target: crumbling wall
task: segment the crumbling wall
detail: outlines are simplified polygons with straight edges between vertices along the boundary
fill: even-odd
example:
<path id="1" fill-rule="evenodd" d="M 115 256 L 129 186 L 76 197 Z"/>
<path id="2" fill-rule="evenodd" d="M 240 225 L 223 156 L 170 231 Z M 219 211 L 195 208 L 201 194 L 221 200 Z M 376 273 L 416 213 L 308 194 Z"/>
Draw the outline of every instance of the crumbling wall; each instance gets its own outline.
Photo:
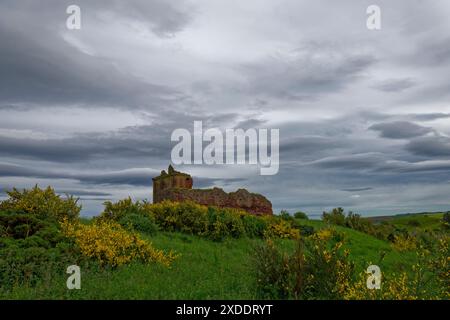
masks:
<path id="1" fill-rule="evenodd" d="M 235 192 L 226 193 L 225 191 L 219 188 L 207 189 L 194 189 L 172 188 L 170 189 L 162 190 L 159 195 L 159 199 L 154 203 L 164 200 L 168 200 L 180 202 L 188 200 L 195 202 L 202 205 L 241 209 L 256 215 L 272 215 L 272 205 L 270 201 L 262 195 L 248 192 L 246 189 L 240 189 Z"/>

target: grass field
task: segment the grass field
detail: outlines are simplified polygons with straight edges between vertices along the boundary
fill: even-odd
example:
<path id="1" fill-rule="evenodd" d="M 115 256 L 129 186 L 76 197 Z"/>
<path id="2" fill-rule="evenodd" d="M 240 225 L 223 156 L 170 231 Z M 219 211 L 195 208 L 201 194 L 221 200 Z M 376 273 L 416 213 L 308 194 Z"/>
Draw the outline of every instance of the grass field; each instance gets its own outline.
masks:
<path id="1" fill-rule="evenodd" d="M 77 299 L 255 299 L 255 279 L 252 267 L 254 246 L 264 240 L 247 238 L 229 239 L 222 242 L 216 242 L 195 236 L 172 232 L 160 232 L 153 236 L 143 235 L 159 249 L 172 250 L 181 255 L 169 268 L 156 264 L 133 263 L 112 269 L 82 271 L 82 290 L 66 290 L 66 274 L 46 279 L 32 288 L 20 286 L 7 293 L 0 293 L 0 299 Z M 371 236 L 348 228 L 334 226 L 345 235 L 345 247 L 351 251 L 350 258 L 357 264 L 356 272 L 362 272 L 372 263 L 379 265 L 382 272 L 391 273 L 403 270 L 409 271 L 416 258 L 415 252 L 400 252 L 393 249 L 390 243 L 375 238 Z M 393 217 L 392 222 L 401 226 L 419 228 L 433 228 L 439 219 L 440 215 Z M 301 224 L 312 226 L 317 230 L 326 226 L 321 220 L 298 220 Z M 294 240 L 277 240 L 277 244 L 288 251 L 294 248 Z M 421 226 L 411 226 L 410 219 L 418 220 Z M 380 260 L 381 254 L 385 257 Z"/>

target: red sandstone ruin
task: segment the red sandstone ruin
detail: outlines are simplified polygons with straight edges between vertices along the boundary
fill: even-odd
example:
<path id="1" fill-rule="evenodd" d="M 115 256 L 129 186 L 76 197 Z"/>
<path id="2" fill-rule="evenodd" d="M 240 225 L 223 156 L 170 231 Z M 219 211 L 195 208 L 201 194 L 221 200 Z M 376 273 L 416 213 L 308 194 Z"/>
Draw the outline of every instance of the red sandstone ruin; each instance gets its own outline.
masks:
<path id="1" fill-rule="evenodd" d="M 202 205 L 242 209 L 252 214 L 259 215 L 273 215 L 271 202 L 265 197 L 259 194 L 249 192 L 245 189 L 239 189 L 234 192 L 227 193 L 220 188 L 204 189 L 193 189 L 193 178 L 188 174 L 176 171 L 170 164 L 167 172 L 163 170 L 159 176 L 153 178 L 153 203 L 157 203 L 164 200 L 168 200 L 180 202 L 189 200 Z"/>

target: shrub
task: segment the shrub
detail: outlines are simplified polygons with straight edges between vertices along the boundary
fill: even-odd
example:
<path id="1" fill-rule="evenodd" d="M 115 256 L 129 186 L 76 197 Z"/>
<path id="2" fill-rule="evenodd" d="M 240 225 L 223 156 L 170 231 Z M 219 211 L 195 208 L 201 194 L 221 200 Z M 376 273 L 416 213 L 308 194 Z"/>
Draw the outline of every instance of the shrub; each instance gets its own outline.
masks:
<path id="1" fill-rule="evenodd" d="M 412 219 L 408 221 L 408 225 L 410 226 L 417 227 L 418 227 L 422 224 L 416 219 Z"/>
<path id="2" fill-rule="evenodd" d="M 444 228 L 449 229 L 450 227 L 450 212 L 445 212 L 447 213 L 444 213 L 442 221 Z"/>
<path id="3" fill-rule="evenodd" d="M 416 249 L 417 246 L 416 239 L 408 234 L 404 235 L 398 234 L 400 235 L 394 235 L 394 240 L 392 245 L 396 250 L 401 251 L 407 251 Z"/>
<path id="4" fill-rule="evenodd" d="M 315 232 L 315 230 L 313 226 L 304 225 L 300 225 L 296 226 L 294 225 L 295 228 L 299 229 L 300 235 L 301 236 L 310 236 L 314 234 Z"/>
<path id="5" fill-rule="evenodd" d="M 62 273 L 68 265 L 82 262 L 81 257 L 71 241 L 65 238 L 61 232 L 55 219 L 43 218 L 32 214 L 9 212 L 0 212 L 0 230 L 2 230 L 0 240 L 0 287 L 7 290 L 15 286 L 22 285 L 33 286 L 42 280 L 47 279 L 56 273 Z"/>
<path id="6" fill-rule="evenodd" d="M 115 203 L 108 201 L 104 202 L 105 207 L 101 215 L 102 218 L 107 218 L 116 221 L 118 221 L 127 215 L 136 214 L 143 214 L 143 204 L 139 201 L 133 202 L 129 196 L 128 198 L 120 200 Z"/>
<path id="7" fill-rule="evenodd" d="M 255 253 L 252 261 L 255 268 L 255 273 L 257 292 L 258 298 L 265 299 L 287 299 L 291 297 L 290 286 L 291 280 L 289 264 L 289 256 L 277 248 L 274 244 L 272 240 L 267 240 L 266 245 L 257 245 L 255 248 Z"/>
<path id="8" fill-rule="evenodd" d="M 260 238 L 264 237 L 265 232 L 268 228 L 268 221 L 262 218 L 251 215 L 242 215 L 242 220 L 246 235 L 249 237 L 253 237 Z"/>
<path id="9" fill-rule="evenodd" d="M 165 231 L 178 231 L 188 233 L 190 234 L 203 235 L 208 232 L 208 208 L 189 201 L 184 202 L 180 202 L 162 201 L 164 202 L 153 204 L 147 204 L 143 207 L 146 213 L 154 217 L 157 224 Z"/>
<path id="10" fill-rule="evenodd" d="M 74 223 L 64 220 L 61 224 L 64 234 L 68 237 L 73 239 L 83 255 L 90 258 L 94 258 L 102 265 L 109 265 L 113 267 L 125 264 L 134 260 L 138 260 L 144 262 L 157 262 L 167 266 L 177 257 L 170 251 L 167 255 L 162 251 L 156 249 L 149 243 L 141 239 L 138 234 L 128 232 L 117 223 L 111 221 L 99 220 L 90 225 L 84 225 L 79 223 Z"/>
<path id="11" fill-rule="evenodd" d="M 191 201 L 176 202 L 166 201 L 154 204 L 143 202 L 134 202 L 129 198 L 115 203 L 105 202 L 105 208 L 99 220 L 111 221 L 115 221 L 125 226 L 132 225 L 141 225 L 146 217 L 150 219 L 160 230 L 172 232 L 177 231 L 209 238 L 216 241 L 220 241 L 228 237 L 238 238 L 246 235 L 250 237 L 271 237 L 298 238 L 299 232 L 295 226 L 295 219 L 288 214 L 284 217 L 274 216 L 255 216 L 241 210 L 232 208 L 223 208 L 203 206 Z M 133 228 L 138 231 L 145 231 L 141 227 Z M 149 232 L 152 228 L 148 222 L 148 228 Z M 145 218 L 138 218 L 140 216 Z"/>
<path id="12" fill-rule="evenodd" d="M 385 240 L 392 231 L 392 228 L 386 228 L 385 226 L 381 226 L 375 227 L 373 223 L 370 220 L 362 218 L 359 214 L 353 213 L 351 210 L 346 216 L 342 208 L 336 208 L 329 212 L 324 212 L 322 216 L 323 221 L 329 224 L 335 224 L 333 225 L 343 226 L 377 237 L 377 238 Z"/>
<path id="13" fill-rule="evenodd" d="M 417 262 L 412 267 L 410 272 L 402 271 L 398 273 L 387 274 L 383 274 L 381 290 L 366 290 L 366 284 L 367 275 L 363 273 L 347 292 L 344 297 L 346 299 L 372 299 L 395 300 L 438 299 L 447 299 L 450 295 L 450 281 L 448 265 L 449 247 L 448 238 L 439 243 L 439 250 L 434 254 L 420 245 L 416 249 Z"/>
<path id="14" fill-rule="evenodd" d="M 433 258 L 430 263 L 432 274 L 436 275 L 435 279 L 437 282 L 441 291 L 442 296 L 450 298 L 450 265 L 449 267 L 450 259 L 450 236 L 445 236 L 438 240 L 438 247 Z"/>
<path id="15" fill-rule="evenodd" d="M 309 219 L 306 213 L 302 212 L 303 211 L 299 211 L 295 213 L 294 216 L 297 219 L 303 219 L 307 220 Z"/>
<path id="16" fill-rule="evenodd" d="M 343 208 L 339 207 L 340 208 L 335 208 L 330 212 L 323 212 L 322 217 L 322 219 L 325 223 L 338 225 L 343 226 L 345 223 L 345 216 Z"/>
<path id="17" fill-rule="evenodd" d="M 152 235 L 156 234 L 158 227 L 155 222 L 153 217 L 149 215 L 144 215 L 132 213 L 133 214 L 128 214 L 119 219 L 119 224 L 130 230 L 133 230 L 146 233 Z"/>
<path id="18" fill-rule="evenodd" d="M 241 217 L 244 213 L 240 211 L 231 209 L 226 209 L 214 208 L 210 207 L 208 210 L 208 230 L 207 235 L 211 240 L 221 241 L 227 237 L 231 237 L 238 238 L 245 234 L 245 230 L 243 222 Z"/>
<path id="19" fill-rule="evenodd" d="M 60 250 L 54 248 L 48 250 L 41 247 L 31 247 L 23 248 L 13 245 L 0 250 L 0 286 L 6 289 L 9 289 L 15 286 L 25 284 L 32 286 L 36 285 L 41 280 L 50 277 L 52 273 L 57 270 L 62 271 L 66 266 L 71 264 L 70 258 L 62 254 Z"/>
<path id="20" fill-rule="evenodd" d="M 11 239 L 18 240 L 14 243 L 19 244 L 23 247 L 30 247 L 33 241 L 39 242 L 42 247 L 53 247 L 58 243 L 64 240 L 64 237 L 58 228 L 58 223 L 52 219 L 43 219 L 31 214 L 11 212 L 0 212 L 0 222 L 1 238 L 4 239 L 10 238 Z"/>
<path id="21" fill-rule="evenodd" d="M 45 190 L 40 188 L 36 185 L 35 187 L 29 190 L 25 189 L 21 191 L 15 188 L 10 191 L 7 191 L 8 199 L 0 202 L 0 211 L 13 211 L 26 213 L 41 217 L 48 217 L 60 220 L 67 218 L 72 220 L 78 217 L 81 210 L 81 206 L 77 204 L 79 200 L 67 194 L 65 200 L 56 194 L 54 190 L 49 185 Z"/>
<path id="22" fill-rule="evenodd" d="M 287 221 L 283 219 L 278 219 L 275 217 L 271 218 L 269 218 L 270 223 L 265 233 L 265 237 L 271 238 L 272 237 L 290 239 L 297 239 L 299 238 L 300 234 L 299 230 L 293 227 L 292 224 Z"/>
<path id="23" fill-rule="evenodd" d="M 289 212 L 285 210 L 281 210 L 280 214 L 278 215 L 279 217 L 280 218 L 287 221 L 293 221 L 293 217 Z"/>
<path id="24" fill-rule="evenodd" d="M 253 262 L 255 270 L 258 297 L 266 299 L 338 299 L 342 297 L 350 286 L 351 275 L 355 266 L 348 259 L 349 252 L 341 249 L 342 242 L 338 242 L 330 247 L 327 241 L 315 236 L 308 238 L 301 238 L 297 243 L 297 247 L 293 254 L 288 254 L 275 247 L 272 241 L 268 241 L 265 245 L 257 246 Z"/>

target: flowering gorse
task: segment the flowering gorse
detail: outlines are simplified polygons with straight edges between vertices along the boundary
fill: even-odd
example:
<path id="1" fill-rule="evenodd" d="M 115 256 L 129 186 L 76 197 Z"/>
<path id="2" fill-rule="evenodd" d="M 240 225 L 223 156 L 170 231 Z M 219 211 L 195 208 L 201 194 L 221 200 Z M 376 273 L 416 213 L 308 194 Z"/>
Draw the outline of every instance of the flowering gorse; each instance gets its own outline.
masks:
<path id="1" fill-rule="evenodd" d="M 113 267 L 123 265 L 135 260 L 141 261 L 146 263 L 151 262 L 158 262 L 168 267 L 177 256 L 172 252 L 167 253 L 153 248 L 152 244 L 140 238 L 139 234 L 129 232 L 117 223 L 112 221 L 102 220 L 95 221 L 93 224 L 85 225 L 78 222 L 69 222 L 66 218 L 61 224 L 62 231 L 68 237 L 74 239 L 82 254 L 88 257 L 97 259 L 101 265 L 109 265 Z"/>

